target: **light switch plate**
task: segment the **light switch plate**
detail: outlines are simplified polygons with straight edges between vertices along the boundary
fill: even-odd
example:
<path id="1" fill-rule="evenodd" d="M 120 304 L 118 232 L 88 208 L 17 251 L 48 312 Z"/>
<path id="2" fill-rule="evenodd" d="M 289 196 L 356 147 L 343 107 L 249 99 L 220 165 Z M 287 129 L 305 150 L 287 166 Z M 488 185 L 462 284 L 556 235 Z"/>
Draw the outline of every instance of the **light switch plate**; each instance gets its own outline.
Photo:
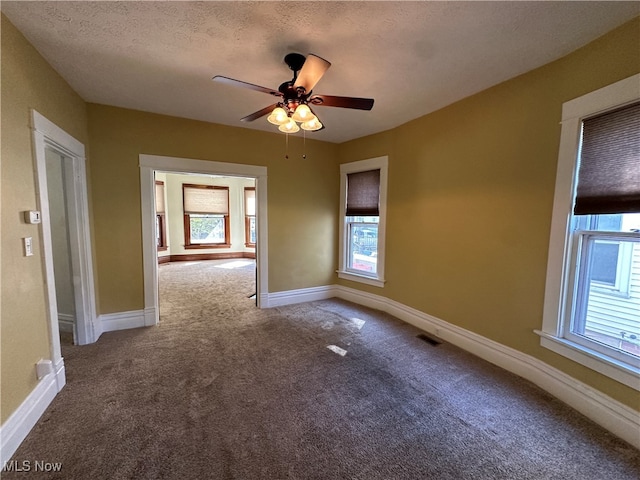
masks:
<path id="1" fill-rule="evenodd" d="M 24 251 L 24 255 L 27 256 L 33 256 L 32 239 L 32 237 L 27 237 L 23 238 Z"/>

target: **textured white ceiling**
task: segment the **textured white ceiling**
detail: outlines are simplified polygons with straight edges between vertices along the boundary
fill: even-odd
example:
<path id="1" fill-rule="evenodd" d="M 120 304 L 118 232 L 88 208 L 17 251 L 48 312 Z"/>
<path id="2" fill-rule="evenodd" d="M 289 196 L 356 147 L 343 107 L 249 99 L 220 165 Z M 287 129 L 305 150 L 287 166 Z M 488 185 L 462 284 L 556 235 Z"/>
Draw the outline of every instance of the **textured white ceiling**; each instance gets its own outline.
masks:
<path id="1" fill-rule="evenodd" d="M 639 14 L 640 2 L 524 2 L 429 2 L 284 2 L 207 1 L 203 2 L 97 2 L 20 2 L 2 1 L 0 8 L 37 49 L 86 101 L 248 128 L 276 131 L 264 117 L 248 124 L 238 120 L 274 102 L 274 98 L 266 94 L 211 82 L 213 75 L 222 75 L 274 89 L 293 75 L 282 60 L 288 52 L 313 53 L 330 61 L 332 65 L 314 89 L 315 93 L 375 98 L 374 110 L 362 111 L 328 107 L 315 108 L 327 129 L 309 134 L 324 141 L 341 142 L 392 128 L 565 55 Z"/>

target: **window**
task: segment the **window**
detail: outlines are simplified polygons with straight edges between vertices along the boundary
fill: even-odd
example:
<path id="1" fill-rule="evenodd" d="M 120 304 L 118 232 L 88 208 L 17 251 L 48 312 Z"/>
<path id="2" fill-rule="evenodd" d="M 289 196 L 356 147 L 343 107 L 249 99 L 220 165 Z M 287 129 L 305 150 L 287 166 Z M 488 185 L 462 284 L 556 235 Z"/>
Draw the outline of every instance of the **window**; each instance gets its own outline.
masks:
<path id="1" fill-rule="evenodd" d="M 155 194 L 156 216 L 156 242 L 158 251 L 163 251 L 168 249 L 166 234 L 165 199 L 164 182 L 160 181 L 155 181 Z"/>
<path id="2" fill-rule="evenodd" d="M 384 248 L 386 217 L 386 198 L 388 157 L 380 157 L 341 165 L 340 257 L 338 274 L 340 278 L 356 281 L 382 287 L 384 283 Z"/>
<path id="3" fill-rule="evenodd" d="M 635 256 L 640 261 L 640 232 L 640 218 L 640 214 L 589 215 L 584 218 L 574 216 L 571 235 L 576 246 L 572 255 L 576 288 L 575 298 L 571 299 L 573 306 L 573 316 L 564 323 L 564 337 L 576 343 L 624 361 L 626 356 L 630 355 L 640 357 L 640 296 L 630 289 L 631 285 L 640 286 L 640 268 L 631 268 Z M 591 230 L 580 229 L 580 224 L 586 222 L 597 225 L 603 217 L 617 217 L 622 221 L 614 222 L 607 229 Z M 616 223 L 620 226 L 614 230 Z"/>
<path id="4" fill-rule="evenodd" d="M 244 201 L 245 223 L 245 247 L 255 247 L 256 241 L 256 204 L 255 187 L 244 187 Z"/>
<path id="5" fill-rule="evenodd" d="M 581 236 L 581 241 L 584 245 L 581 265 L 590 265 L 589 274 L 592 289 L 596 292 L 619 296 L 623 298 L 630 298 L 630 290 L 634 249 L 634 242 L 616 239 L 615 232 L 635 232 L 640 231 L 640 214 L 604 214 L 600 215 L 588 215 L 574 216 L 572 230 Z"/>
<path id="6" fill-rule="evenodd" d="M 230 247 L 229 204 L 229 188 L 220 186 L 184 184 L 183 189 L 184 219 L 185 248 L 211 248 Z"/>
<path id="7" fill-rule="evenodd" d="M 640 391 L 640 107 L 638 85 L 640 74 L 628 79 L 566 103 L 563 107 L 563 120 L 547 271 L 543 328 L 540 332 L 542 345 Z"/>

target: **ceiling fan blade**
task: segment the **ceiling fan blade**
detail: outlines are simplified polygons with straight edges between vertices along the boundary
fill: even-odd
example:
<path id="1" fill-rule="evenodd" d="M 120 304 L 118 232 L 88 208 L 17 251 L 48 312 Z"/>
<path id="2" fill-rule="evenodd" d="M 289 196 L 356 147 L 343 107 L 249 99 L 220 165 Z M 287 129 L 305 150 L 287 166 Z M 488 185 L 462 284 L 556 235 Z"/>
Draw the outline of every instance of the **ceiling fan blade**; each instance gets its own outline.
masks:
<path id="1" fill-rule="evenodd" d="M 266 115 L 271 113 L 279 104 L 277 103 L 272 105 L 271 105 L 264 108 L 260 110 L 242 118 L 241 121 L 246 122 L 254 121 L 255 120 Z"/>
<path id="2" fill-rule="evenodd" d="M 313 54 L 309 54 L 306 59 L 295 81 L 294 88 L 303 87 L 306 93 L 311 92 L 313 88 L 331 65 L 331 63 Z"/>
<path id="3" fill-rule="evenodd" d="M 256 85 L 249 83 L 226 77 L 217 75 L 211 79 L 215 82 L 221 83 L 232 86 L 246 88 L 261 92 L 270 94 L 276 96 L 283 96 L 279 91 Z"/>
<path id="4" fill-rule="evenodd" d="M 371 110 L 374 103 L 374 99 L 367 98 L 347 97 L 324 95 L 314 95 L 307 101 L 311 104 L 321 106 L 340 107 L 345 108 L 365 110 Z"/>

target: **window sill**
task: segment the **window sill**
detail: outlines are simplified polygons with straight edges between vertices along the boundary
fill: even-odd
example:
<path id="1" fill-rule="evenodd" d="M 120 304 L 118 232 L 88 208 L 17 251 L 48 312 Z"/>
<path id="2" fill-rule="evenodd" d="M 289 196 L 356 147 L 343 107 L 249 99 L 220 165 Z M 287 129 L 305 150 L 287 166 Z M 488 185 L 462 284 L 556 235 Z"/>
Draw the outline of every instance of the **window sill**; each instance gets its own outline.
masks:
<path id="1" fill-rule="evenodd" d="M 337 272 L 339 278 L 352 281 L 366 284 L 383 288 L 386 281 L 368 276 L 363 275 L 359 275 L 352 272 L 342 271 L 338 270 Z"/>
<path id="2" fill-rule="evenodd" d="M 557 353 L 628 386 L 640 392 L 640 369 L 634 367 L 572 342 L 566 339 L 557 337 L 535 329 L 535 333 L 541 337 L 541 346 Z"/>
<path id="3" fill-rule="evenodd" d="M 184 248 L 187 249 L 203 249 L 222 248 L 229 248 L 232 246 L 229 244 L 193 244 L 191 245 L 185 245 Z"/>

